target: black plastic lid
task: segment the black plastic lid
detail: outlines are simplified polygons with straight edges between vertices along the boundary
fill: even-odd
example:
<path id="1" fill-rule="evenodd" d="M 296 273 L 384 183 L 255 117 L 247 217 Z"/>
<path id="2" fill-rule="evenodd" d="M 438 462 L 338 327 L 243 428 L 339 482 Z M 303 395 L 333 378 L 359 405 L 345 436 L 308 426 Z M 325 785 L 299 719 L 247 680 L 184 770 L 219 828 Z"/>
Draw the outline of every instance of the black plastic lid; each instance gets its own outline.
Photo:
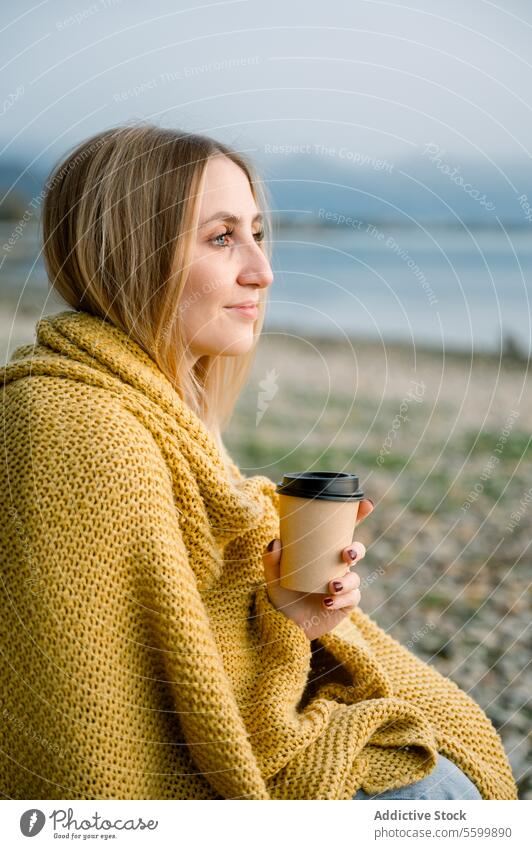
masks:
<path id="1" fill-rule="evenodd" d="M 359 478 L 355 474 L 340 472 L 314 472 L 288 473 L 283 475 L 283 482 L 277 482 L 276 491 L 285 495 L 298 497 L 340 501 L 364 499 L 364 493 L 359 487 Z"/>

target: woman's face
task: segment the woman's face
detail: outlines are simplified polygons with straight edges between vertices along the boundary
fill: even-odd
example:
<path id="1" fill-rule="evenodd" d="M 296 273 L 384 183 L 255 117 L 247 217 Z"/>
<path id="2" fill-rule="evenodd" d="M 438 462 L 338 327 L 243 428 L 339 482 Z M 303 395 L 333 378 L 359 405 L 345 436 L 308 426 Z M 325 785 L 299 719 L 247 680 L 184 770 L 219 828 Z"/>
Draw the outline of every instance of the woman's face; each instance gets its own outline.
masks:
<path id="1" fill-rule="evenodd" d="M 261 288 L 269 287 L 273 280 L 272 270 L 259 245 L 262 233 L 260 216 L 246 175 L 236 164 L 222 154 L 209 159 L 206 168 L 204 191 L 200 200 L 200 215 L 196 241 L 188 277 L 179 307 L 187 349 L 187 356 L 191 365 L 200 357 L 206 355 L 234 356 L 246 353 L 254 343 L 253 330 L 257 314 L 256 308 L 247 311 L 238 309 L 234 305 L 249 302 L 258 303 Z"/>

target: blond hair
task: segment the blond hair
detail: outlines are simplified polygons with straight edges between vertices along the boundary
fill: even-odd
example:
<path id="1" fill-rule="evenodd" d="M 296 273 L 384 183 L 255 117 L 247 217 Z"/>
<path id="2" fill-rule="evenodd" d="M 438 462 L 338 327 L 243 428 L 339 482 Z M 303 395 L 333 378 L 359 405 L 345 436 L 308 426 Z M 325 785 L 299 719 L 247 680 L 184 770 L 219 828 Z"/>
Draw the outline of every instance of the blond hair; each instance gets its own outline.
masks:
<path id="1" fill-rule="evenodd" d="M 53 170 L 47 182 L 43 204 L 43 255 L 51 286 L 74 310 L 83 310 L 107 320 L 125 331 L 157 364 L 184 401 L 192 408 L 213 434 L 226 463 L 230 460 L 221 436 L 231 417 L 239 394 L 249 374 L 264 321 L 267 289 L 260 289 L 259 315 L 254 325 L 254 344 L 248 353 L 236 356 L 203 356 L 192 369 L 183 367 L 185 347 L 180 318 L 180 304 L 192 257 L 207 162 L 212 156 L 225 155 L 245 172 L 257 207 L 264 215 L 265 238 L 259 245 L 270 260 L 271 224 L 267 191 L 246 156 L 210 137 L 144 123 L 113 127 L 97 134 L 75 147 Z"/>

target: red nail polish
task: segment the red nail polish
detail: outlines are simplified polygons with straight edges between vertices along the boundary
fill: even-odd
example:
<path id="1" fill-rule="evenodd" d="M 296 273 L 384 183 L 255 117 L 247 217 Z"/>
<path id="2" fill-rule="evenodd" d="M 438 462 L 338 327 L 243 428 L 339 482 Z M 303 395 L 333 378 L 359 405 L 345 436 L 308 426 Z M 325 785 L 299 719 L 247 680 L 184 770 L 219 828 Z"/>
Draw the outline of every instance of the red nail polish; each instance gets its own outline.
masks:
<path id="1" fill-rule="evenodd" d="M 333 581 L 332 583 L 333 587 L 336 592 L 340 592 L 343 588 L 343 584 L 339 581 Z"/>
<path id="2" fill-rule="evenodd" d="M 334 602 L 333 598 L 329 597 L 328 597 L 324 599 L 324 604 L 327 606 L 331 606 Z"/>
<path id="3" fill-rule="evenodd" d="M 357 556 L 357 552 L 355 549 L 351 548 L 348 549 L 348 554 L 351 559 L 354 560 L 355 560 Z"/>

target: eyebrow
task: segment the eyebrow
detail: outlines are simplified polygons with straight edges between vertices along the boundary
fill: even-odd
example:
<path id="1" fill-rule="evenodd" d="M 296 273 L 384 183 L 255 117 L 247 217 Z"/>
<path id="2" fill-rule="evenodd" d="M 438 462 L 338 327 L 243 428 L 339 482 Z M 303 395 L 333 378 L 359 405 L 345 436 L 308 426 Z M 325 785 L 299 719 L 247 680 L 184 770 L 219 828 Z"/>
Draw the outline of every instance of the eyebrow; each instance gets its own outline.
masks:
<path id="1" fill-rule="evenodd" d="M 213 221 L 224 221 L 236 226 L 242 222 L 242 218 L 227 211 L 222 210 L 215 213 L 211 216 L 200 223 L 199 226 L 202 227 Z M 263 213 L 257 213 L 252 219 L 252 223 L 263 220 Z"/>

